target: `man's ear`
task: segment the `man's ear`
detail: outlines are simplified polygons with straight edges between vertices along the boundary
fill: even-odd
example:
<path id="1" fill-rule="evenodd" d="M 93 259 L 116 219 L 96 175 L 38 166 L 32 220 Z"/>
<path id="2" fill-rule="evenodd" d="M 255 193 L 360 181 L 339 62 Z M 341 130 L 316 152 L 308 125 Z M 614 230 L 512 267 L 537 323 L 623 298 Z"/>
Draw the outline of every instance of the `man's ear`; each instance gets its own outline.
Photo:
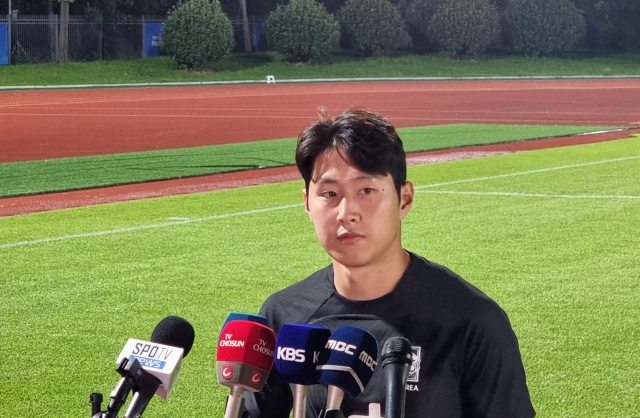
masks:
<path id="1" fill-rule="evenodd" d="M 404 219 L 409 212 L 412 206 L 414 199 L 414 187 L 411 181 L 407 181 L 401 186 L 400 195 L 400 220 Z"/>
<path id="2" fill-rule="evenodd" d="M 308 194 L 308 190 L 305 188 L 303 189 L 302 190 L 303 199 L 304 203 L 305 211 L 309 216 L 311 218 L 310 210 L 309 209 Z"/>

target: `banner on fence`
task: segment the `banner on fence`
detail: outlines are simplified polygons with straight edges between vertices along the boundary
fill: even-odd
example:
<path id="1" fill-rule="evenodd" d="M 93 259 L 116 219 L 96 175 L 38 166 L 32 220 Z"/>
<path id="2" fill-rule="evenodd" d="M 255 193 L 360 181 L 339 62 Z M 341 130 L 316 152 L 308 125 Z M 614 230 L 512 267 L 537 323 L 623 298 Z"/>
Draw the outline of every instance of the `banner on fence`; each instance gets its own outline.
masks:
<path id="1" fill-rule="evenodd" d="M 159 56 L 161 47 L 161 35 L 163 23 L 145 23 L 143 28 L 144 34 L 143 57 Z"/>
<path id="2" fill-rule="evenodd" d="M 7 23 L 0 23 L 0 65 L 5 65 L 9 64 L 9 54 L 10 48 L 8 44 L 8 31 L 9 27 Z"/>

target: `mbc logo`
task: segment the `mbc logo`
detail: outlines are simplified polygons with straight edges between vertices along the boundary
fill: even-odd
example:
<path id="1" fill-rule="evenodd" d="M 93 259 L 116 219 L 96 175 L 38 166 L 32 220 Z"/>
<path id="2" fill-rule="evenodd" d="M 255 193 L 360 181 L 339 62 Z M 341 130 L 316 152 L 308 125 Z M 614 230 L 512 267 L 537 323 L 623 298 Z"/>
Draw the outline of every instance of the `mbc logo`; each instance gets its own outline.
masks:
<path id="1" fill-rule="evenodd" d="M 327 344 L 326 344 L 325 348 L 331 349 L 337 351 L 344 352 L 347 354 L 352 355 L 356 354 L 352 351 L 358 348 L 354 345 L 345 343 L 345 342 L 333 340 L 328 340 Z"/>

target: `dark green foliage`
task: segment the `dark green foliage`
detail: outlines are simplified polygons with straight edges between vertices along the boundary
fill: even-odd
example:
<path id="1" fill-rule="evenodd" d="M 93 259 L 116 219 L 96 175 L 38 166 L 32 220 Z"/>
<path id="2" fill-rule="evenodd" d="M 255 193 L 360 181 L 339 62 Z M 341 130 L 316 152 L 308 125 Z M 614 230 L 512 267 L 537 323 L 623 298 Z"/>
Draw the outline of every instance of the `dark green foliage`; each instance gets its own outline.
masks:
<path id="1" fill-rule="evenodd" d="M 488 0 L 448 0 L 439 7 L 429 22 L 428 31 L 429 35 L 439 46 L 441 50 L 451 55 L 464 57 L 469 56 L 475 57 L 480 55 L 496 40 L 500 33 L 500 25 L 499 16 L 495 6 L 490 4 Z"/>
<path id="2" fill-rule="evenodd" d="M 623 51 L 640 50 L 640 1 L 636 0 L 575 0 L 576 7 L 585 13 L 587 24 L 587 34 L 586 43 L 588 47 L 604 50 Z"/>
<path id="3" fill-rule="evenodd" d="M 585 18 L 570 0 L 510 0 L 506 15 L 514 51 L 528 55 L 548 55 L 556 52 L 570 50 L 580 42 L 586 36 L 586 27 Z"/>
<path id="4" fill-rule="evenodd" d="M 353 49 L 367 56 L 376 55 L 384 55 L 394 50 L 410 46 L 412 41 L 405 28 L 404 22 L 398 8 L 387 0 L 347 0 L 346 4 L 337 12 L 337 17 L 343 30 L 344 43 L 347 48 Z"/>
<path id="5" fill-rule="evenodd" d="M 265 31 L 269 49 L 283 53 L 289 62 L 306 62 L 313 61 L 318 62 L 323 60 L 338 49 L 339 44 L 340 28 L 338 23 L 334 17 L 328 13 L 325 7 L 313 0 L 293 0 L 287 5 L 280 5 L 269 16 L 265 24 Z"/>
<path id="6" fill-rule="evenodd" d="M 431 19 L 436 12 L 439 6 L 446 2 L 446 0 L 401 0 L 398 4 L 405 21 L 407 29 L 413 41 L 413 45 L 416 49 L 427 52 L 435 52 L 437 49 L 437 45 L 430 37 L 428 33 L 428 26 Z"/>
<path id="7" fill-rule="evenodd" d="M 232 24 L 222 9 L 218 0 L 190 0 L 185 3 L 181 3 L 170 11 L 164 26 L 162 35 L 163 51 L 172 56 L 176 63 L 190 69 L 201 68 L 211 61 L 223 58 L 232 51 L 235 43 Z"/>

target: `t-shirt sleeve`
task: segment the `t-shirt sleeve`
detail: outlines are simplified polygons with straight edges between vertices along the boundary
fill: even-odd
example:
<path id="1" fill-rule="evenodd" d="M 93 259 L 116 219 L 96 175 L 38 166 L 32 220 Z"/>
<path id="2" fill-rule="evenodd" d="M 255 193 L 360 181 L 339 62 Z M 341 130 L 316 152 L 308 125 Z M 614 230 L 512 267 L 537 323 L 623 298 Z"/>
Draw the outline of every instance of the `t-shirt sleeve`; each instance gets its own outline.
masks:
<path id="1" fill-rule="evenodd" d="M 536 416 L 531 402 L 517 339 L 505 313 L 497 305 L 487 310 L 472 320 L 465 337 L 464 346 L 464 370 L 461 385 L 463 416 L 471 418 L 530 418 Z"/>

